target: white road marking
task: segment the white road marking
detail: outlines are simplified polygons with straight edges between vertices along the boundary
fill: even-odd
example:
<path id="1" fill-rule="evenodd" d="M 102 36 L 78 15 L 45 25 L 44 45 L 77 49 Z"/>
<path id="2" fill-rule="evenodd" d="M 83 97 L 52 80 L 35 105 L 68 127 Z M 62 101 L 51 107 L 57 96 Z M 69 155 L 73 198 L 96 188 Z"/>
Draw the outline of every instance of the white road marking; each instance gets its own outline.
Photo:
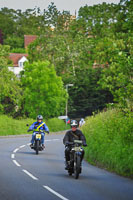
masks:
<path id="1" fill-rule="evenodd" d="M 27 145 L 23 145 L 18 148 L 22 148 L 26 146 Z"/>
<path id="2" fill-rule="evenodd" d="M 18 148 L 14 150 L 13 153 L 15 153 L 20 149 Z"/>
<path id="3" fill-rule="evenodd" d="M 12 161 L 16 164 L 14 165 L 17 165 L 18 167 L 22 166 L 15 160 Z"/>
<path id="4" fill-rule="evenodd" d="M 15 157 L 15 155 L 13 154 L 11 154 L 11 158 L 14 159 Z"/>
<path id="5" fill-rule="evenodd" d="M 13 152 L 14 153 L 16 153 L 19 149 L 20 148 L 16 148 Z"/>
<path id="6" fill-rule="evenodd" d="M 58 193 L 50 188 L 51 187 L 45 186 L 43 185 L 44 188 L 48 190 L 48 191 L 52 193 L 58 197 L 63 200 L 68 200 L 68 199 Z M 14 159 L 15 158 L 15 154 L 13 153 L 15 153 L 22 148 L 23 148 L 27 145 L 24 145 L 20 146 L 21 147 L 15 149 L 11 155 L 11 158 Z M 31 173 L 24 169 L 22 171 L 29 176 L 34 180 L 38 180 L 38 178 L 37 178 L 31 174 Z M 16 166 L 21 167 L 21 166 L 16 160 L 12 160 Z M 48 140 L 44 140 L 47 142 L 52 141 L 58 141 L 61 139 L 52 139 Z M 30 143 L 26 144 L 28 145 L 32 144 Z"/>
<path id="7" fill-rule="evenodd" d="M 61 199 L 64 200 L 68 200 L 68 199 L 64 197 L 50 188 L 51 187 L 45 186 L 43 184 L 43 187 L 52 193 L 57 196 Z"/>
<path id="8" fill-rule="evenodd" d="M 37 178 L 31 174 L 31 173 L 26 170 L 21 170 L 24 172 L 33 179 L 36 180 L 38 180 L 38 178 Z"/>

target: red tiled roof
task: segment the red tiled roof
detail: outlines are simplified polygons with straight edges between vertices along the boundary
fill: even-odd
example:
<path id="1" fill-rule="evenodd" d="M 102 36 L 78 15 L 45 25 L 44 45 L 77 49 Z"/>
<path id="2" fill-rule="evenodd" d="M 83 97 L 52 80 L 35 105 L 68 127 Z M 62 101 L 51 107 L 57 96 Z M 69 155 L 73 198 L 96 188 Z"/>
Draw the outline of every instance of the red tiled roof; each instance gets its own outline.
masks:
<path id="1" fill-rule="evenodd" d="M 34 41 L 37 37 L 36 35 L 24 35 L 24 47 L 26 48 L 30 43 Z"/>
<path id="2" fill-rule="evenodd" d="M 14 67 L 18 67 L 18 62 L 23 56 L 28 57 L 28 54 L 16 53 L 11 53 L 9 54 L 9 58 L 12 62 L 13 60 L 13 65 Z"/>

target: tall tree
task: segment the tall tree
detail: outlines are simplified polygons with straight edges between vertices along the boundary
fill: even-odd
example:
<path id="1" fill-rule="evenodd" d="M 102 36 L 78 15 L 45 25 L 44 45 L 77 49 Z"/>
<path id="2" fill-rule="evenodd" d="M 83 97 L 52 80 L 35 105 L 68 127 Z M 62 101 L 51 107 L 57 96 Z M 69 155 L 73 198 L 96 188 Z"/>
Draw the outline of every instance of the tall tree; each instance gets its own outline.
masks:
<path id="1" fill-rule="evenodd" d="M 44 115 L 46 118 L 50 117 L 54 117 L 64 113 L 65 108 L 66 96 L 66 92 L 63 88 L 63 83 L 60 77 L 57 76 L 53 65 L 52 65 L 47 61 L 43 62 L 33 62 L 32 64 L 26 63 L 25 68 L 24 74 L 22 77 L 22 82 L 24 90 L 24 113 L 29 116 L 35 118 L 37 114 L 38 113 Z"/>
<path id="2" fill-rule="evenodd" d="M 15 114 L 17 110 L 15 109 L 19 109 L 19 108 L 21 104 L 21 97 L 22 93 L 21 86 L 20 82 L 14 74 L 14 73 L 8 70 L 9 58 L 8 60 L 9 52 L 9 46 L 0 45 L 0 84 L 0 112 L 6 114 L 14 115 Z"/>
<path id="3" fill-rule="evenodd" d="M 9 61 L 9 53 L 10 47 L 7 45 L 1 45 L 0 43 L 0 70 L 1 70 L 6 67 L 7 68 Z"/>
<path id="4" fill-rule="evenodd" d="M 0 31 L 0 44 L 3 44 L 3 36 L 1 28 Z"/>

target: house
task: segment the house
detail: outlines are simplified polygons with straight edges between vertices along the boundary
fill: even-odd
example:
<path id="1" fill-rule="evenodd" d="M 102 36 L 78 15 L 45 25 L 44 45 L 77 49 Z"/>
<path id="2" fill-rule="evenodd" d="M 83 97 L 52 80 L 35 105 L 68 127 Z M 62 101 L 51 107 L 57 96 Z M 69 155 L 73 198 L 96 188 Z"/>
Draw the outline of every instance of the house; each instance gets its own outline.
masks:
<path id="1" fill-rule="evenodd" d="M 27 48 L 27 46 L 35 40 L 36 40 L 37 36 L 35 35 L 24 35 L 24 47 Z"/>
<path id="2" fill-rule="evenodd" d="M 27 59 L 28 55 L 29 54 L 15 53 L 11 53 L 9 54 L 9 58 L 13 63 L 13 67 L 8 67 L 9 70 L 13 72 L 14 72 L 15 75 L 19 77 L 20 71 L 22 71 L 24 66 L 24 62 L 29 60 Z"/>
<path id="3" fill-rule="evenodd" d="M 13 72 L 14 72 L 15 75 L 19 77 L 20 72 L 23 70 L 25 60 L 26 61 L 28 61 L 27 56 L 28 58 L 28 54 L 20 53 L 11 53 L 9 54 L 9 58 L 13 63 L 13 67 L 8 67 L 9 70 Z M 28 45 L 34 41 L 37 37 L 36 35 L 24 35 L 24 46 L 26 49 Z"/>

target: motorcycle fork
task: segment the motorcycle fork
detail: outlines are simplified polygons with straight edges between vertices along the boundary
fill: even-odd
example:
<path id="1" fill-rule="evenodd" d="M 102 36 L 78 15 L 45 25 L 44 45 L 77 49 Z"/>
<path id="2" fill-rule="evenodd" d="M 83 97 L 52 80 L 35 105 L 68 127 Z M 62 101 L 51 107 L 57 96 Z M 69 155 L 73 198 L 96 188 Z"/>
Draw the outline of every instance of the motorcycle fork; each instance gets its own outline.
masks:
<path id="1" fill-rule="evenodd" d="M 73 168 L 74 166 L 74 156 L 72 151 L 70 154 L 70 167 Z"/>

